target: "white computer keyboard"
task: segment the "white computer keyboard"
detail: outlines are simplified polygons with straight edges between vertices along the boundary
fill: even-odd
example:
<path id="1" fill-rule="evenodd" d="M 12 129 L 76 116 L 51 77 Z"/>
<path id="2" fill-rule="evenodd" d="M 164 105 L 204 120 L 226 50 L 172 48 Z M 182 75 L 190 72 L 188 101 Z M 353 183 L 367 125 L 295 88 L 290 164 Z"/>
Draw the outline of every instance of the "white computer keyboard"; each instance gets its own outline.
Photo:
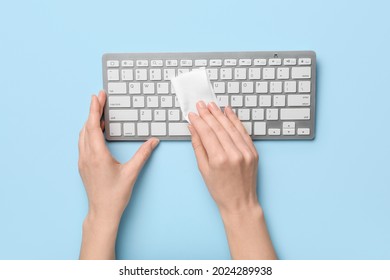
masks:
<path id="1" fill-rule="evenodd" d="M 190 135 L 172 86 L 169 80 L 174 76 L 190 71 L 195 68 L 206 67 L 220 107 L 231 105 L 253 139 L 313 139 L 315 126 L 316 68 L 316 56 L 314 51 L 283 51 L 269 52 L 257 51 L 255 52 L 216 52 L 194 53 L 112 53 L 103 55 L 103 74 L 104 88 L 108 95 L 104 112 L 106 140 L 115 141 L 145 140 L 153 136 L 166 140 L 190 140 Z"/>

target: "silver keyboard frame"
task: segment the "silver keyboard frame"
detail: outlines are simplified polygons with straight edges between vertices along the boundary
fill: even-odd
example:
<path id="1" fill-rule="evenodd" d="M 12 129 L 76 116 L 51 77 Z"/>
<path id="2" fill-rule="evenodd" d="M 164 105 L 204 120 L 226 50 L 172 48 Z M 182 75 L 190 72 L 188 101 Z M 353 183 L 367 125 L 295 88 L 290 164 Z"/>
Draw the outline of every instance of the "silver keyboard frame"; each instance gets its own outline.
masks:
<path id="1" fill-rule="evenodd" d="M 313 51 L 241 51 L 237 52 L 188 52 L 156 53 L 107 53 L 102 56 L 103 88 L 108 93 L 107 64 L 107 60 L 134 60 L 134 65 L 133 69 L 137 68 L 135 64 L 136 60 L 149 60 L 157 59 L 164 60 L 175 59 L 179 61 L 183 59 L 189 59 L 193 60 L 198 59 L 238 59 L 254 59 L 259 58 L 263 59 L 282 58 L 280 59 L 289 58 L 311 58 L 311 79 L 306 79 L 311 81 L 311 94 L 310 106 L 305 108 L 310 108 L 310 120 L 293 120 L 298 128 L 303 125 L 306 128 L 310 128 L 310 135 L 266 135 L 262 136 L 256 135 L 251 135 L 252 140 L 313 140 L 315 137 L 316 103 L 316 53 Z M 107 103 L 104 109 L 105 133 L 105 138 L 109 141 L 144 141 L 153 136 L 110 136 L 109 127 L 110 122 L 108 117 L 109 109 Z M 162 140 L 191 140 L 191 136 L 154 136 Z M 262 120 L 267 123 L 267 128 L 280 128 L 282 132 L 281 124 L 285 121 L 279 120 L 274 121 Z M 226 82 L 228 81 L 219 79 L 212 82 L 222 81 Z M 171 68 L 184 68 L 179 65 L 176 67 L 168 67 Z M 241 67 L 238 65 L 229 67 L 233 68 Z M 152 67 L 141 67 L 144 69 L 149 69 Z M 277 124 L 277 126 L 269 126 L 269 124 Z M 282 81 L 294 80 L 290 78 Z M 269 107 L 253 107 L 255 108 L 267 108 Z M 221 66 L 216 67 L 214 65 L 213 68 L 221 68 Z M 167 109 L 159 107 L 154 109 Z M 165 69 L 165 65 L 159 68 Z M 271 66 L 276 68 L 281 66 Z M 286 107 L 276 107 L 280 109 Z M 268 108 L 276 108 L 272 106 Z M 165 123 L 169 123 L 168 119 Z M 119 69 L 122 69 L 120 64 Z M 244 106 L 239 108 L 246 108 Z"/>

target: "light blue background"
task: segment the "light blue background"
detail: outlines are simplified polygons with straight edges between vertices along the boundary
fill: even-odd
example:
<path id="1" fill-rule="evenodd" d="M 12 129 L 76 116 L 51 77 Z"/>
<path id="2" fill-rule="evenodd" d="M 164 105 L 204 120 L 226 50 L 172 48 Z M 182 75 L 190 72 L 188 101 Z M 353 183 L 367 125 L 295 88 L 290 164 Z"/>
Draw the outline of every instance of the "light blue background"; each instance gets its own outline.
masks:
<path id="1" fill-rule="evenodd" d="M 223 51 L 256 50 L 316 50 L 318 61 L 317 137 L 315 141 L 255 142 L 260 154 L 259 193 L 261 203 L 265 211 L 271 235 L 279 257 L 283 259 L 390 259 L 390 180 L 389 159 L 390 51 L 388 1 L 88 1 L 15 1 L 0 2 L 0 52 L 1 112 L 2 118 L 0 154 L 0 259 L 78 259 L 82 222 L 87 210 L 87 200 L 77 169 L 78 152 L 77 147 L 78 133 L 87 115 L 90 96 L 102 87 L 101 56 L 106 52 Z M 229 253 L 222 222 L 197 170 L 190 142 L 162 142 L 137 182 L 130 205 L 124 214 L 117 242 L 117 257 L 125 259 L 229 259 Z M 129 159 L 140 143 L 111 143 L 110 149 L 120 162 Z"/>

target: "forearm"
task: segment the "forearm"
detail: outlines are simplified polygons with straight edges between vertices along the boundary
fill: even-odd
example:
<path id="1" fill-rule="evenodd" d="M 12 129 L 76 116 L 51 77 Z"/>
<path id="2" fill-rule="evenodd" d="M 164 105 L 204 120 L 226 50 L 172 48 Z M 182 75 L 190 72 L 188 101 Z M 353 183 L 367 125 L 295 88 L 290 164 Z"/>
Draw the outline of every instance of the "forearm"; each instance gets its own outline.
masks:
<path id="1" fill-rule="evenodd" d="M 267 228 L 263 212 L 261 206 L 259 205 L 242 210 L 238 213 L 221 213 L 224 224 L 232 259 L 276 259 L 277 257 L 272 244 Z"/>
<path id="2" fill-rule="evenodd" d="M 80 259 L 101 259 L 110 260 L 115 259 L 115 246 L 118 228 L 119 224 L 119 220 L 109 220 L 101 219 L 88 215 L 84 221 L 83 226 L 82 243 L 80 253 Z"/>

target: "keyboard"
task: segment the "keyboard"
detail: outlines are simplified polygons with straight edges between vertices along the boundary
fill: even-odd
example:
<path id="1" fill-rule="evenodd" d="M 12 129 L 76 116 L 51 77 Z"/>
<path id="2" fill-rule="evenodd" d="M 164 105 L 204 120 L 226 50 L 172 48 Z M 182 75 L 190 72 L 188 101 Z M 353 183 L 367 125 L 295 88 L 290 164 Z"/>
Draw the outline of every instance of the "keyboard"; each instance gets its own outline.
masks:
<path id="1" fill-rule="evenodd" d="M 105 136 L 108 141 L 131 141 L 148 140 L 152 135 L 162 140 L 190 140 L 190 135 L 173 88 L 170 82 L 171 78 L 196 68 L 205 67 L 215 92 L 220 107 L 231 106 L 251 136 L 253 140 L 314 139 L 315 127 L 316 71 L 316 54 L 312 51 L 255 51 L 249 52 L 143 53 L 111 53 L 102 55 L 103 85 L 108 97 L 104 110 Z"/>

